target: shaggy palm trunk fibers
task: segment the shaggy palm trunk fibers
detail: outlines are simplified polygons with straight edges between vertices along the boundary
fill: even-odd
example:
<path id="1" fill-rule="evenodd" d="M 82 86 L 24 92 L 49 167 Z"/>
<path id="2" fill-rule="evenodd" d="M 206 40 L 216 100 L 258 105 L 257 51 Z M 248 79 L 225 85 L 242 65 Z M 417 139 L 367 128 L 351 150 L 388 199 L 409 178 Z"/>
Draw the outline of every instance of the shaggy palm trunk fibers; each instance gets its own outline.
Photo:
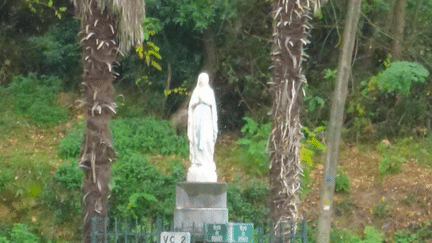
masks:
<path id="1" fill-rule="evenodd" d="M 82 188 L 83 195 L 82 208 L 82 217 L 84 222 L 83 235 L 84 235 L 83 242 L 90 242 L 91 228 L 91 221 L 93 217 L 99 217 L 102 223 L 108 215 L 107 203 L 110 193 L 110 189 L 109 185 L 111 165 L 115 158 L 115 154 L 108 125 L 111 117 L 115 111 L 115 105 L 113 101 L 114 90 L 112 85 L 113 71 L 112 65 L 114 62 L 118 52 L 118 43 L 114 27 L 114 21 L 105 9 L 102 13 L 94 2 L 87 11 L 87 17 L 83 29 L 80 33 L 83 54 L 84 72 L 84 82 L 82 86 L 84 96 L 84 100 L 80 103 L 85 107 L 86 121 L 86 127 L 82 142 L 79 166 L 84 172 L 84 178 Z"/>
<path id="2" fill-rule="evenodd" d="M 310 11 L 307 0 L 275 0 L 273 4 L 272 14 L 274 21 L 272 56 L 274 75 L 271 83 L 273 104 L 272 109 L 273 126 L 269 143 L 269 150 L 271 158 L 269 172 L 269 180 L 271 199 L 270 205 L 275 234 L 282 231 L 284 235 L 292 233 L 289 224 L 297 221 L 299 217 L 297 205 L 299 200 L 301 166 L 299 158 L 299 153 L 301 133 L 300 115 L 302 88 L 302 84 L 306 82 L 306 78 L 301 73 L 301 66 L 304 55 L 303 46 L 308 43 L 305 36 L 305 30 L 310 28 L 306 20 Z M 286 242 L 287 238 L 278 238 L 275 242 Z"/>

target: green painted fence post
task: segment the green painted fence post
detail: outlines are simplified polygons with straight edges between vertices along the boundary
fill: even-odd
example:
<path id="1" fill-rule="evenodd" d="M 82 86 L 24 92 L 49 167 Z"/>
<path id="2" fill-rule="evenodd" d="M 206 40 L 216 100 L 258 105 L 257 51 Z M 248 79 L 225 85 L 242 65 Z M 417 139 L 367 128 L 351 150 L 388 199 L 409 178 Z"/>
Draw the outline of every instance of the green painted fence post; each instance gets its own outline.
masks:
<path id="1" fill-rule="evenodd" d="M 96 243 L 97 242 L 96 240 L 98 232 L 97 218 L 95 217 L 93 217 L 92 220 L 92 231 L 91 235 L 92 243 Z"/>

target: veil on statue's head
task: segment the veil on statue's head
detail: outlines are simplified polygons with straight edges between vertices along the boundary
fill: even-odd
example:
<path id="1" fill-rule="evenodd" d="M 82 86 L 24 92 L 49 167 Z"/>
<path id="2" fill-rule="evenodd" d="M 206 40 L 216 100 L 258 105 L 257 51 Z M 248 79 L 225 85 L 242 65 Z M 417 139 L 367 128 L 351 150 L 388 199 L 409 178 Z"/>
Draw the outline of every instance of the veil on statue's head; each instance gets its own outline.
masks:
<path id="1" fill-rule="evenodd" d="M 206 73 L 204 72 L 200 74 L 198 78 L 197 87 L 204 87 L 209 85 L 209 75 Z"/>

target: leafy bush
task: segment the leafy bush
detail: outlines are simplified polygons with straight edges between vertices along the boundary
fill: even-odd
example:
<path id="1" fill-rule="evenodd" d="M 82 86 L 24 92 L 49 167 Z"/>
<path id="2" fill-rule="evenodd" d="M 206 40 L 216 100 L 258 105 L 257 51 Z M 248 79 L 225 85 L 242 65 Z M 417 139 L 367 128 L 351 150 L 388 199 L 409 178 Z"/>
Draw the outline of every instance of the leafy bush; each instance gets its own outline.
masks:
<path id="1" fill-rule="evenodd" d="M 167 120 L 159 120 L 149 117 L 151 118 L 129 118 L 114 120 L 111 121 L 110 125 L 114 147 L 119 155 L 120 156 L 129 152 L 140 152 L 166 154 L 176 154 L 185 157 L 187 157 L 189 153 L 189 143 L 187 137 L 177 135 Z M 69 157 L 75 157 L 79 155 L 83 128 L 78 127 L 62 139 L 59 144 L 59 155 L 66 158 Z"/>
<path id="2" fill-rule="evenodd" d="M 350 191 L 351 181 L 347 174 L 341 169 L 338 169 L 336 176 L 335 183 L 335 190 L 336 192 L 341 191 L 349 192 Z"/>
<path id="3" fill-rule="evenodd" d="M 9 243 L 10 241 L 5 237 L 0 237 L 0 243 Z"/>
<path id="4" fill-rule="evenodd" d="M 379 243 L 383 242 L 384 238 L 384 233 L 382 233 L 375 229 L 374 227 L 370 226 L 366 226 L 364 231 L 365 235 L 364 240 L 360 241 L 360 243 Z"/>
<path id="5" fill-rule="evenodd" d="M 6 188 L 9 183 L 13 180 L 13 171 L 6 167 L 1 167 L 0 170 L 0 191 L 1 193 L 2 189 Z"/>
<path id="6" fill-rule="evenodd" d="M 397 243 L 410 243 L 419 242 L 419 238 L 417 234 L 412 234 L 408 231 L 410 230 L 403 230 L 395 232 L 394 237 L 394 242 Z"/>
<path id="7" fill-rule="evenodd" d="M 374 216 L 378 217 L 379 218 L 384 218 L 390 213 L 390 209 L 388 204 L 383 198 L 383 201 L 378 203 L 373 209 L 372 211 Z"/>
<path id="8" fill-rule="evenodd" d="M 259 174 L 263 174 L 267 173 L 268 169 L 269 156 L 266 150 L 268 138 L 270 134 L 271 130 L 271 123 L 259 124 L 250 118 L 245 117 L 242 119 L 246 121 L 246 123 L 240 131 L 245 134 L 244 138 L 238 140 L 238 144 L 242 145 L 244 148 L 244 157 L 247 162 L 248 167 L 255 173 Z"/>
<path id="9" fill-rule="evenodd" d="M 19 113 L 26 114 L 30 118 L 30 122 L 42 126 L 51 126 L 67 120 L 67 110 L 56 105 L 56 94 L 60 86 L 61 81 L 57 77 L 42 76 L 39 80 L 35 74 L 29 74 L 28 77 L 20 76 L 15 77 L 13 82 L 9 86 L 7 90 L 10 92 L 13 104 Z"/>
<path id="10" fill-rule="evenodd" d="M 32 104 L 32 105 L 29 109 L 29 110 L 28 114 L 33 122 L 38 125 L 45 126 L 55 125 L 59 123 L 59 122 L 63 122 L 67 120 L 68 115 L 68 111 L 65 109 L 61 107 L 55 105 L 51 105 L 51 106 L 43 101 L 39 100 Z"/>
<path id="11" fill-rule="evenodd" d="M 70 157 L 75 158 L 78 156 L 80 152 L 80 148 L 83 134 L 84 124 L 82 124 L 73 130 L 69 132 L 66 136 L 61 139 L 58 146 L 58 152 L 60 156 L 64 158 L 68 158 Z"/>
<path id="12" fill-rule="evenodd" d="M 76 88 L 81 76 L 76 74 L 82 72 L 80 59 L 81 55 L 76 37 L 79 31 L 79 26 L 76 20 L 66 15 L 58 24 L 52 26 L 47 33 L 41 36 L 34 36 L 27 39 L 29 46 L 28 54 L 30 58 L 27 61 L 29 66 L 32 66 L 34 70 L 38 70 L 37 72 L 44 75 L 57 76 L 62 79 L 65 87 L 71 87 L 75 84 Z"/>
<path id="13" fill-rule="evenodd" d="M 172 176 L 175 180 L 179 182 L 186 181 L 186 169 L 184 165 L 181 160 L 177 159 L 175 159 L 170 162 L 170 172 Z"/>
<path id="14" fill-rule="evenodd" d="M 73 160 L 68 160 L 60 166 L 54 176 L 57 181 L 64 184 L 67 188 L 71 190 L 78 189 L 82 186 L 81 185 L 83 174 L 82 170 L 78 167 L 76 162 Z"/>
<path id="15" fill-rule="evenodd" d="M 151 164 L 148 158 L 137 153 L 132 153 L 127 156 L 120 157 L 117 162 L 113 164 L 112 171 L 112 194 L 110 202 L 112 206 L 111 215 L 114 216 L 127 217 L 132 216 L 140 218 L 143 217 L 150 217 L 154 218 L 158 217 L 168 218 L 172 217 L 175 203 L 175 179 L 162 173 Z"/>
<path id="16" fill-rule="evenodd" d="M 304 197 L 304 196 L 311 191 L 307 186 L 311 182 L 310 175 L 313 168 L 313 163 L 312 158 L 316 153 L 327 150 L 324 144 L 320 142 L 319 138 L 325 130 L 325 126 L 320 126 L 312 130 L 305 126 L 301 128 L 306 136 L 301 139 L 300 152 L 300 159 L 302 162 L 302 168 L 303 172 L 301 176 L 300 198 Z"/>
<path id="17" fill-rule="evenodd" d="M 315 152 L 315 153 L 319 151 L 323 152 L 326 151 L 326 146 L 319 140 L 323 140 L 324 134 L 326 127 L 327 126 L 319 126 L 312 130 L 305 126 L 304 127 L 303 125 L 302 130 L 304 133 L 306 140 L 305 138 L 305 143 L 306 147 L 310 149 Z"/>
<path id="18" fill-rule="evenodd" d="M 346 217 L 352 214 L 358 207 L 359 206 L 355 203 L 352 203 L 349 197 L 349 195 L 345 195 L 342 201 L 335 201 L 334 204 L 335 212 L 337 216 L 342 216 Z"/>
<path id="19" fill-rule="evenodd" d="M 266 184 L 262 182 L 257 181 L 252 183 L 242 190 L 237 183 L 232 183 L 228 184 L 227 195 L 227 200 L 229 215 L 230 220 L 247 222 L 250 221 L 256 223 L 263 223 L 263 220 L 267 219 L 269 215 L 269 210 L 267 202 L 268 194 L 268 188 Z"/>
<path id="20" fill-rule="evenodd" d="M 139 151 L 164 154 L 177 154 L 184 157 L 188 156 L 189 151 L 189 143 L 186 136 L 178 136 L 167 120 L 157 120 L 150 117 L 145 119 L 137 118 L 129 118 L 118 120 L 114 120 L 110 123 L 115 149 L 120 154 L 129 151 Z"/>
<path id="21" fill-rule="evenodd" d="M 400 172 L 403 170 L 402 163 L 404 160 L 405 159 L 396 155 L 386 155 L 385 157 L 381 158 L 380 162 L 379 171 L 382 174 L 395 174 Z"/>
<path id="22" fill-rule="evenodd" d="M 347 120 L 349 135 L 357 139 L 361 138 L 370 140 L 386 138 L 411 134 L 413 129 L 417 127 L 427 127 L 429 123 L 431 112 L 429 93 L 430 93 L 429 86 L 425 81 L 429 74 L 428 70 L 418 63 L 402 62 L 398 62 L 387 64 L 388 60 L 386 63 L 386 70 L 372 77 L 367 81 L 362 81 L 348 100 L 347 115 Z"/>
<path id="23" fill-rule="evenodd" d="M 49 211 L 53 213 L 56 223 L 64 223 L 66 222 L 76 224 L 81 223 L 80 217 L 77 216 L 81 210 L 81 201 L 82 197 L 80 189 L 81 185 L 83 172 L 78 167 L 75 161 L 72 159 L 63 163 L 54 174 L 49 182 L 45 183 L 43 190 L 40 194 L 39 198 Z"/>
<path id="24" fill-rule="evenodd" d="M 377 82 L 378 88 L 381 92 L 385 92 L 389 93 L 395 91 L 399 92 L 405 96 L 409 94 L 412 82 L 418 82 L 423 83 L 429 75 L 429 71 L 421 65 L 417 63 L 403 61 L 399 62 L 390 63 L 385 71 L 381 73 Z"/>
<path id="25" fill-rule="evenodd" d="M 30 243 L 36 243 L 40 242 L 40 240 L 37 236 L 32 233 L 28 231 L 26 225 L 22 224 L 15 224 L 12 230 L 11 235 L 11 242 Z"/>
<path id="26" fill-rule="evenodd" d="M 357 236 L 347 229 L 343 229 L 339 230 L 339 229 L 332 228 L 330 234 L 330 241 L 328 242 L 334 242 L 334 243 L 338 242 L 349 243 L 357 243 L 361 241 L 360 237 Z"/>

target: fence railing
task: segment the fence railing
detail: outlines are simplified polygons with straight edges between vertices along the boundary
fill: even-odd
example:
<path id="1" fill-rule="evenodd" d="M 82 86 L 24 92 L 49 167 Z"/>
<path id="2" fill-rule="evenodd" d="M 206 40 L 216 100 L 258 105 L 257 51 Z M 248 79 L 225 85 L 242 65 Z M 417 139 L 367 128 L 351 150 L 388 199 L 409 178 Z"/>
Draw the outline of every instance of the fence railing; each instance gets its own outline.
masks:
<path id="1" fill-rule="evenodd" d="M 92 243 L 163 243 L 159 238 L 162 232 L 175 232 L 173 222 L 158 219 L 154 222 L 144 221 L 136 219 L 111 219 L 101 220 L 98 218 L 92 218 L 92 231 L 91 235 Z M 305 217 L 303 220 L 299 222 L 295 233 L 286 235 L 281 231 L 274 233 L 271 222 L 266 222 L 254 224 L 254 232 L 253 243 L 291 242 L 300 243 L 307 243 L 307 223 Z M 192 231 L 190 231 L 191 243 L 204 242 L 205 238 L 203 233 L 206 230 L 193 227 Z M 294 231 L 294 225 L 290 225 L 290 232 Z"/>

